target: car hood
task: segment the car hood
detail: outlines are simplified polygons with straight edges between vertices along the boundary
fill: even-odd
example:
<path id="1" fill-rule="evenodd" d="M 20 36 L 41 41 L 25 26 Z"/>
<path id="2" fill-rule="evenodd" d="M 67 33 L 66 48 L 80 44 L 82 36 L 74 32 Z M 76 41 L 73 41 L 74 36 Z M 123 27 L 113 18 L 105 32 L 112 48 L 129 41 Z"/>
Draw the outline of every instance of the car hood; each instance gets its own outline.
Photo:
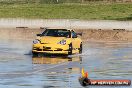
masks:
<path id="1" fill-rule="evenodd" d="M 49 36 L 45 36 L 43 37 L 39 37 L 39 39 L 41 43 L 50 44 L 55 44 L 59 42 L 64 39 L 67 39 L 64 37 L 53 37 Z"/>

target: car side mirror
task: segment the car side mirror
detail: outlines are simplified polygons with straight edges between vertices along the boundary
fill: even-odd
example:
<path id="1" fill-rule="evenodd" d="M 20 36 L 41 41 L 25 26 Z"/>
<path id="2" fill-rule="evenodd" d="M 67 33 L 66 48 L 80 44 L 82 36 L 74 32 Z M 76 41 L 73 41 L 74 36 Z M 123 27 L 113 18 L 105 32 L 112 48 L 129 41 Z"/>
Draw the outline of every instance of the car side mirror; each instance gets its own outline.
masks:
<path id="1" fill-rule="evenodd" d="M 42 36 L 42 34 L 35 34 L 38 36 Z"/>

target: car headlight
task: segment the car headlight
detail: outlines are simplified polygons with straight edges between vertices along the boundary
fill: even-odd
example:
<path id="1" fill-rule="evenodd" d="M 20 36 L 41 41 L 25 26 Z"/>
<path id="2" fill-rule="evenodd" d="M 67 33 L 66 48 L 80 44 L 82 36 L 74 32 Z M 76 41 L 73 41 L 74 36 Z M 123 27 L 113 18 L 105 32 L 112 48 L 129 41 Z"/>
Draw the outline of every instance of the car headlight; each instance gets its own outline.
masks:
<path id="1" fill-rule="evenodd" d="M 66 40 L 60 40 L 62 41 L 58 42 L 58 44 L 65 45 L 66 44 Z"/>
<path id="2" fill-rule="evenodd" d="M 32 42 L 35 44 L 39 43 L 41 42 L 37 39 L 36 39 Z"/>

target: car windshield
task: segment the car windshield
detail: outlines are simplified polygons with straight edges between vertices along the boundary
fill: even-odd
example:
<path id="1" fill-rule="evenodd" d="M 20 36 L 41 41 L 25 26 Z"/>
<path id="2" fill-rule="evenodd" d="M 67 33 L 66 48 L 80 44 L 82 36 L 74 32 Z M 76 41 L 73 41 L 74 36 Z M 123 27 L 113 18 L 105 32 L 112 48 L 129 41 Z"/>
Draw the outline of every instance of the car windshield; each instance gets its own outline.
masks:
<path id="1" fill-rule="evenodd" d="M 70 31 L 66 29 L 46 29 L 42 34 L 42 36 L 48 36 L 61 37 L 65 37 L 69 38 L 70 36 Z"/>

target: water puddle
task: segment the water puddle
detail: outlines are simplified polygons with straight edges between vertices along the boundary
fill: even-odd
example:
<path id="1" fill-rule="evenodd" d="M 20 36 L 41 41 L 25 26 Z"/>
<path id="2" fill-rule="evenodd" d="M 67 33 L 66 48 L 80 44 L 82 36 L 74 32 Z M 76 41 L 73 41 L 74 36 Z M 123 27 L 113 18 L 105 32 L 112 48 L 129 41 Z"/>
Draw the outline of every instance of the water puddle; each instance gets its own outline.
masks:
<path id="1" fill-rule="evenodd" d="M 30 88 L 82 88 L 78 81 L 78 78 L 80 75 L 81 68 L 84 67 L 85 70 L 89 72 L 89 77 L 93 79 L 128 79 L 132 80 L 132 68 L 131 70 L 132 64 L 132 54 L 131 56 L 132 50 L 132 45 L 127 43 L 128 44 L 122 43 L 124 44 L 116 43 L 111 43 L 107 44 L 103 43 L 94 43 L 88 42 L 84 43 L 83 48 L 83 53 L 81 54 L 72 55 L 67 57 L 65 56 L 46 56 L 32 57 L 29 52 L 31 52 L 32 44 L 33 43 L 29 40 L 4 40 L 0 42 L 0 88 Z M 100 88 L 98 87 L 94 86 L 97 88 Z M 91 87 L 89 88 L 93 88 L 95 87 Z M 117 88 L 119 87 L 115 87 L 113 88 Z M 112 87 L 107 87 L 110 88 Z M 126 87 L 129 88 L 131 87 Z"/>

